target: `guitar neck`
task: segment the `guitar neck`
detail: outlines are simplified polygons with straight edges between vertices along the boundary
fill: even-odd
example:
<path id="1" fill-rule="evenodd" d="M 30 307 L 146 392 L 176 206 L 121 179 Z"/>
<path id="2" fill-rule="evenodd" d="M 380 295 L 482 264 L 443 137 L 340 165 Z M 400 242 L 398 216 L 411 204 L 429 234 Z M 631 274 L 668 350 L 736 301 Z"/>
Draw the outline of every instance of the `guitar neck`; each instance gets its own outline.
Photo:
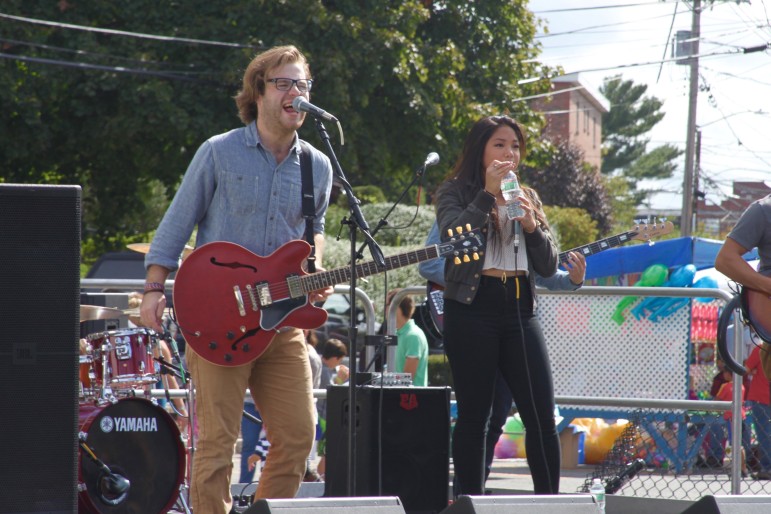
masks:
<path id="1" fill-rule="evenodd" d="M 385 267 L 381 268 L 373 261 L 368 261 L 355 266 L 355 273 L 357 278 L 365 277 L 379 273 L 434 259 L 440 256 L 438 245 L 432 245 L 418 250 L 385 257 Z M 302 290 L 307 293 L 339 284 L 348 282 L 351 277 L 351 267 L 340 267 L 332 270 L 305 275 L 301 278 Z"/>
<path id="2" fill-rule="evenodd" d="M 576 252 L 585 256 L 589 256 L 614 247 L 619 246 L 633 239 L 633 237 L 638 233 L 635 231 L 628 231 L 619 234 L 568 250 L 559 254 L 559 263 L 566 263 L 568 260 L 568 252 Z"/>

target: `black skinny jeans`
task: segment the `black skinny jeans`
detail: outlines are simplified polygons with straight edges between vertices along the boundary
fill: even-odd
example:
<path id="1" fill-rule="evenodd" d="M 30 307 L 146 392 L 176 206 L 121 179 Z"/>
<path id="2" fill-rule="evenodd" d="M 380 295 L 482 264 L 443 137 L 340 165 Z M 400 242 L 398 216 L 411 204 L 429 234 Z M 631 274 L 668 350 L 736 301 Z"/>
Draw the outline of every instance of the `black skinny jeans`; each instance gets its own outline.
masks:
<path id="1" fill-rule="evenodd" d="M 551 368 L 540 324 L 532 311 L 532 295 L 527 277 L 509 277 L 505 283 L 501 279 L 483 276 L 475 300 L 469 305 L 445 299 L 445 349 L 452 371 L 458 410 L 458 418 L 454 429 L 452 446 L 456 485 L 455 494 L 483 495 L 485 471 L 485 440 L 498 370 L 508 385 L 526 430 L 526 453 L 536 494 L 557 494 L 559 489 L 560 449 L 554 418 L 554 395 Z M 516 299 L 518 282 L 520 299 Z"/>

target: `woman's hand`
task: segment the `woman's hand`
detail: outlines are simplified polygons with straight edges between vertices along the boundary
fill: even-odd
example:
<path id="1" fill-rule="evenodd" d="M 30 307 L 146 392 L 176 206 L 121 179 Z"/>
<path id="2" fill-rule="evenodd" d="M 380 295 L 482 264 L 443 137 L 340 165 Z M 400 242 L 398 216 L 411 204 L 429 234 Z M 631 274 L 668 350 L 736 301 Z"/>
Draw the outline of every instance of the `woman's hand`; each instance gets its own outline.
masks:
<path id="1" fill-rule="evenodd" d="M 515 218 L 514 219 L 520 222 L 524 231 L 530 233 L 534 232 L 538 225 L 533 204 L 527 196 L 523 194 L 519 198 L 521 208 L 524 212 L 523 216 Z"/>
<path id="2" fill-rule="evenodd" d="M 518 164 L 511 161 L 502 161 L 494 160 L 487 168 L 485 174 L 485 191 L 494 196 L 498 196 L 501 190 L 501 179 L 510 171 L 516 171 Z"/>

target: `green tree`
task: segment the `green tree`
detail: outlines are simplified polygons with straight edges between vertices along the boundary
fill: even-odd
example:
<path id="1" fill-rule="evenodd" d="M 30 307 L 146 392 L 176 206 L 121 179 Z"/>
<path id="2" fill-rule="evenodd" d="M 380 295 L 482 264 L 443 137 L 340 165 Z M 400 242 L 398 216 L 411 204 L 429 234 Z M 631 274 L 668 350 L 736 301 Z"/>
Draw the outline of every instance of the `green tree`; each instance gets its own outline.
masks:
<path id="1" fill-rule="evenodd" d="M 647 148 L 650 141 L 646 136 L 663 118 L 665 114 L 662 110 L 663 102 L 657 98 L 645 96 L 647 85 L 637 84 L 630 80 L 623 80 L 619 75 L 606 79 L 600 91 L 611 102 L 611 108 L 602 118 L 603 158 L 601 172 L 606 175 L 618 173 L 625 177 L 629 187 L 629 194 L 634 205 L 642 203 L 646 192 L 637 192 L 636 183 L 642 179 L 661 179 L 671 177 L 677 166 L 675 161 L 684 152 L 672 144 L 664 144 L 648 152 Z"/>
<path id="2" fill-rule="evenodd" d="M 572 207 L 582 209 L 588 213 L 591 219 L 595 221 L 601 234 L 607 234 L 612 227 L 611 204 L 607 195 L 603 179 L 598 170 L 585 164 L 582 150 L 575 145 L 565 142 L 558 142 L 550 163 L 545 166 L 537 168 L 526 166 L 521 170 L 523 182 L 537 190 L 545 206 Z"/>
<path id="3" fill-rule="evenodd" d="M 207 137 L 240 126 L 232 96 L 238 91 L 244 67 L 259 50 L 278 44 L 295 44 L 308 54 L 316 82 L 311 100 L 339 116 L 345 129 L 346 145 L 340 147 L 335 127 L 327 127 L 343 169 L 352 184 L 378 186 L 392 199 L 413 179 L 413 171 L 429 151 L 441 153 L 444 163 L 429 169 L 423 178 L 429 192 L 439 183 L 454 159 L 470 123 L 483 115 L 510 112 L 522 121 L 530 133 L 530 140 L 537 141 L 542 120 L 520 98 L 548 90 L 547 79 L 519 84 L 519 79 L 549 75 L 537 62 L 536 21 L 523 0 L 502 3 L 486 2 L 411 0 L 324 1 L 308 0 L 229 2 L 222 0 L 188 0 L 167 5 L 148 0 L 119 3 L 106 0 L 52 3 L 44 0 L 7 0 L 4 13 L 68 25 L 64 27 L 1 19 L 5 54 L 17 56 L 0 61 L 0 157 L 4 165 L 1 179 L 9 182 L 70 183 L 83 185 L 84 239 L 90 240 L 88 260 L 130 242 L 149 238 L 146 229 L 158 223 L 158 206 L 167 204 L 195 150 Z M 313 120 L 308 121 L 300 134 L 322 148 Z M 164 36 L 173 40 L 74 29 L 70 26 Z"/>

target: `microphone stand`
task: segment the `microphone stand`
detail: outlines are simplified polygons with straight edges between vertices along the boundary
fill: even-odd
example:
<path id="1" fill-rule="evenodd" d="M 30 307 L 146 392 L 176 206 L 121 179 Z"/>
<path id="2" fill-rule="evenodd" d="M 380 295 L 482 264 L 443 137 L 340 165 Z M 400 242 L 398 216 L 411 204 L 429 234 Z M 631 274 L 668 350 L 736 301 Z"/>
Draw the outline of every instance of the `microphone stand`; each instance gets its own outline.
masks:
<path id="1" fill-rule="evenodd" d="M 376 235 L 381 228 L 389 224 L 388 217 L 402 201 L 411 188 L 420 180 L 422 180 L 423 176 L 428 165 L 424 163 L 416 170 L 413 179 L 402 192 L 401 194 L 386 213 L 378 222 L 371 234 L 372 236 Z M 381 368 L 387 364 L 384 353 L 384 349 L 388 342 L 388 337 L 379 336 L 374 345 L 378 346 L 371 358 L 364 368 L 365 372 L 371 368 L 374 363 L 378 353 L 381 352 Z M 363 243 L 357 252 L 358 258 L 363 258 L 362 252 L 365 245 Z M 381 377 L 381 385 L 385 378 Z M 387 324 L 386 327 L 386 336 L 390 336 L 387 333 Z"/>
<path id="2" fill-rule="evenodd" d="M 349 288 L 351 314 L 349 318 L 349 325 L 348 332 L 350 344 L 349 360 L 350 368 L 353 372 L 353 377 L 349 378 L 349 405 L 348 430 L 347 490 L 348 496 L 354 496 L 356 491 L 356 403 L 357 341 L 357 329 L 355 324 L 356 302 L 356 261 L 359 254 L 356 249 L 356 237 L 357 227 L 363 233 L 375 263 L 379 269 L 386 269 L 385 258 L 381 249 L 370 233 L 369 227 L 359 206 L 360 202 L 354 195 L 351 185 L 347 180 L 332 147 L 329 136 L 320 118 L 315 118 L 316 128 L 328 154 L 336 177 L 342 185 L 347 195 L 351 218 L 342 220 L 349 226 L 351 255 L 350 260 L 350 290 Z"/>

